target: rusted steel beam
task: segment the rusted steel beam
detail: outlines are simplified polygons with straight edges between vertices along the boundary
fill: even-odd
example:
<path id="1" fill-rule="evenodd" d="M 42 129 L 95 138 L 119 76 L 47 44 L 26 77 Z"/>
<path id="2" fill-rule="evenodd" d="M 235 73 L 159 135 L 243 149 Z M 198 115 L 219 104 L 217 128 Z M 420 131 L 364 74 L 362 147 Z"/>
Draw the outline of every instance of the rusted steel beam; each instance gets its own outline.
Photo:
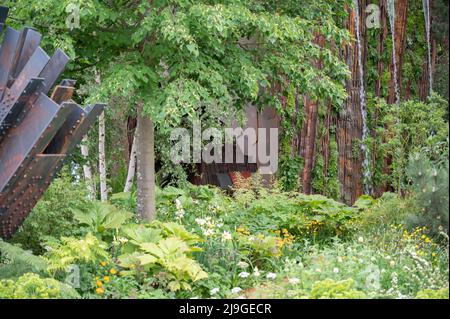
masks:
<path id="1" fill-rule="evenodd" d="M 2 99 L 8 83 L 9 81 L 9 77 L 13 64 L 14 59 L 20 36 L 20 32 L 17 31 L 11 28 L 7 27 L 4 37 L 3 43 L 1 47 L 0 56 L 0 99 Z"/>
<path id="2" fill-rule="evenodd" d="M 68 82 L 72 80 L 63 80 L 54 90 L 51 96 L 51 99 L 56 102 L 54 103 L 60 104 L 71 99 L 75 90 L 74 85 L 69 85 L 72 83 Z"/>
<path id="3" fill-rule="evenodd" d="M 40 34 L 34 30 L 30 28 L 24 28 L 21 33 L 16 50 L 14 61 L 13 61 L 11 77 L 10 81 L 14 81 L 14 79 L 18 77 L 20 73 L 24 68 L 38 48 L 42 38 Z"/>
<path id="4" fill-rule="evenodd" d="M 25 166 L 30 158 L 30 154 L 37 154 L 43 151 L 51 141 L 70 113 L 74 108 L 74 104 L 64 104 L 59 106 L 46 96 L 41 94 L 22 122 L 17 126 L 10 129 L 5 137 L 0 147 L 0 159 L 2 167 L 0 171 L 0 192 L 4 192 L 15 178 L 17 178 L 16 172 L 21 166 Z"/>
<path id="5" fill-rule="evenodd" d="M 96 121 L 99 116 L 103 111 L 106 105 L 102 104 L 96 104 L 92 106 L 88 106 L 85 110 L 79 109 L 74 110 L 71 115 L 49 145 L 45 153 L 51 153 L 55 154 L 62 153 L 71 153 L 87 133 L 90 128 Z"/>
<path id="6" fill-rule="evenodd" d="M 57 51 L 53 57 L 48 62 L 40 73 L 38 78 L 31 78 L 25 88 L 20 95 L 15 96 L 15 92 L 21 89 L 16 87 L 16 82 L 10 89 L 6 88 L 6 100 L 0 102 L 0 123 L 4 122 L 1 129 L 0 127 L 0 141 L 2 138 L 2 134 L 9 125 L 11 125 L 11 118 L 16 125 L 23 120 L 23 118 L 40 93 L 44 93 L 47 94 L 50 89 L 63 71 L 65 66 L 69 60 L 67 56 L 61 51 Z M 32 70 L 24 75 L 25 70 L 20 75 L 27 80 L 30 74 L 34 74 Z M 62 103 L 62 101 L 54 101 L 58 104 Z M 23 103 L 26 99 L 29 103 Z"/>
<path id="7" fill-rule="evenodd" d="M 39 77 L 45 79 L 45 86 L 42 93 L 48 94 L 48 93 L 58 78 L 63 72 L 66 66 L 69 61 L 69 57 L 62 51 L 58 49 L 45 67 L 40 74 Z"/>
<path id="8" fill-rule="evenodd" d="M 48 187 L 63 163 L 65 155 L 51 155 L 37 154 L 26 170 L 21 174 L 20 178 L 21 182 L 16 184 L 14 188 L 0 197 L 0 213 L 2 210 L 5 214 L 0 214 L 0 237 L 5 238 L 10 238 L 19 227 Z"/>
<path id="9" fill-rule="evenodd" d="M 3 110 L 0 110 L 0 144 L 8 129 L 18 124 L 28 111 L 31 106 L 37 98 L 44 84 L 44 79 L 35 78 L 37 79 L 31 79 L 27 86 L 17 100 L 6 103 L 4 101 L 0 101 L 0 106 L 3 106 Z"/>

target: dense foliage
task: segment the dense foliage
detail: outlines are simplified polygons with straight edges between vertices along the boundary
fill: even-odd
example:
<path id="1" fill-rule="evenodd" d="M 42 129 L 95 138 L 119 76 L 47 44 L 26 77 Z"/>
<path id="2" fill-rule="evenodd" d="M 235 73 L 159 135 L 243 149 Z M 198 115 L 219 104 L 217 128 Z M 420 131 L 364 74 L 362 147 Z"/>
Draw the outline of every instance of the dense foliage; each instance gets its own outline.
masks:
<path id="1" fill-rule="evenodd" d="M 271 191 L 259 186 L 257 180 L 251 185 L 238 189 L 232 198 L 215 188 L 190 186 L 184 189 L 169 187 L 158 191 L 158 221 L 148 224 L 135 222 L 132 214 L 125 212 L 133 207 L 123 194 L 116 195 L 116 204 L 93 203 L 72 212 L 72 218 L 80 222 L 64 229 L 70 237 L 54 238 L 60 231 L 57 227 L 45 235 L 34 233 L 35 239 L 47 251 L 39 257 L 7 243 L 0 243 L 0 271 L 6 280 L 0 282 L 0 295 L 9 298 L 57 298 L 61 297 L 106 298 L 183 298 L 188 297 L 295 298 L 448 298 L 448 242 L 447 227 L 437 234 L 434 230 L 437 224 L 423 210 L 422 192 L 412 193 L 406 198 L 387 193 L 377 200 L 364 195 L 351 208 L 319 195 L 308 196 L 296 193 L 287 193 L 275 188 Z M 58 180 L 49 191 L 55 199 L 63 200 L 67 193 L 57 195 L 56 188 L 73 183 L 67 176 Z M 44 199 L 32 215 L 46 215 L 42 208 L 49 204 Z M 416 223 L 409 222 L 415 213 Z M 27 245 L 17 237 L 15 242 Z M 448 194 L 441 198 L 448 202 Z M 448 211 L 441 216 L 448 219 Z"/>

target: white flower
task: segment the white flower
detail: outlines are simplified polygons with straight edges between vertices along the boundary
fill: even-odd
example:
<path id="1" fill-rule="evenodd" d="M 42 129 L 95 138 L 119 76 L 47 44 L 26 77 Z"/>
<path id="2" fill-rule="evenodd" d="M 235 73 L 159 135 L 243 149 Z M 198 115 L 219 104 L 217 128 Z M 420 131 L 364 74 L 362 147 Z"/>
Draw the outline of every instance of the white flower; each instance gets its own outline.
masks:
<path id="1" fill-rule="evenodd" d="M 289 278 L 289 283 L 292 284 L 298 284 L 300 281 L 300 279 L 296 278 Z"/>
<path id="2" fill-rule="evenodd" d="M 269 272 L 266 276 L 267 279 L 275 279 L 277 275 L 275 273 Z"/>
<path id="3" fill-rule="evenodd" d="M 390 266 L 392 267 L 396 264 L 395 263 L 392 259 L 390 262 Z"/>
<path id="4" fill-rule="evenodd" d="M 339 257 L 337 258 L 338 262 L 342 263 L 343 261 L 342 257 Z"/>
<path id="5" fill-rule="evenodd" d="M 213 288 L 212 290 L 211 288 L 210 294 L 213 295 L 214 295 L 220 291 L 220 289 L 218 288 Z"/>
<path id="6" fill-rule="evenodd" d="M 212 229 L 208 229 L 206 230 L 205 230 L 203 234 L 204 234 L 205 237 L 212 236 L 214 234 L 214 230 Z"/>
<path id="7" fill-rule="evenodd" d="M 206 220 L 205 219 L 197 218 L 195 220 L 198 225 L 203 226 L 206 222 Z"/>
<path id="8" fill-rule="evenodd" d="M 253 272 L 253 276 L 255 277 L 259 277 L 260 275 L 259 269 L 256 267 L 255 267 Z"/>
<path id="9" fill-rule="evenodd" d="M 322 269 L 318 268 L 317 267 L 316 272 L 320 273 L 322 271 L 320 270 Z"/>
<path id="10" fill-rule="evenodd" d="M 232 288 L 231 291 L 232 294 L 236 294 L 242 291 L 243 290 L 239 287 L 234 287 L 236 288 Z"/>
<path id="11" fill-rule="evenodd" d="M 224 231 L 222 235 L 222 239 L 225 240 L 231 240 L 232 238 L 232 236 L 230 232 L 226 231 Z"/>
<path id="12" fill-rule="evenodd" d="M 175 213 L 177 217 L 181 219 L 182 218 L 184 217 L 185 213 L 184 209 L 180 209 L 175 212 Z"/>
<path id="13" fill-rule="evenodd" d="M 177 209 L 181 209 L 182 207 L 181 201 L 177 198 L 176 200 L 175 198 L 175 202 Z"/>
<path id="14" fill-rule="evenodd" d="M 249 273 L 244 271 L 244 272 L 239 273 L 238 276 L 238 277 L 243 278 L 247 278 L 250 274 Z"/>
<path id="15" fill-rule="evenodd" d="M 339 273 L 339 268 L 335 267 L 333 269 L 334 274 L 335 273 Z"/>
<path id="16" fill-rule="evenodd" d="M 363 243 L 364 242 L 364 238 L 361 236 L 359 237 L 358 238 L 358 242 Z"/>
<path id="17" fill-rule="evenodd" d="M 237 263 L 237 266 L 240 268 L 244 269 L 248 267 L 249 265 L 249 264 L 243 261 L 241 261 Z"/>

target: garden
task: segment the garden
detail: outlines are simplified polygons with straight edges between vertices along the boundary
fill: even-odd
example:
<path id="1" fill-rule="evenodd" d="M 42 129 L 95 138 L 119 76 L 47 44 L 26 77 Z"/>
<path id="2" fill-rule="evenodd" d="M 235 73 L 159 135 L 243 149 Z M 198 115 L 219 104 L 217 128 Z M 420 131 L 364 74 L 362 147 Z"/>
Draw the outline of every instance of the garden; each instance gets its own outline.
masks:
<path id="1" fill-rule="evenodd" d="M 170 0 L 159 1 L 55 0 L 5 0 L 8 18 L 0 16 L 1 58 L 16 35 L 18 58 L 10 60 L 16 71 L 0 63 L 0 299 L 449 299 L 449 238 L 448 7 L 447 1 L 357 0 L 254 1 L 250 0 L 210 1 Z M 15 158 L 13 139 L 20 135 L 21 116 L 34 109 L 20 99 L 14 103 L 18 124 L 9 125 L 11 93 L 31 65 L 42 70 L 29 77 L 30 85 L 39 78 L 63 81 L 53 91 L 68 93 L 50 96 L 57 106 L 80 105 L 79 122 L 70 118 L 39 148 L 46 135 L 36 131 L 36 146 L 31 145 L 13 173 L 5 177 Z M 219 150 L 213 133 L 195 144 L 197 120 L 202 131 L 216 132 L 227 127 L 255 128 L 255 146 L 266 131 L 276 131 L 277 136 L 258 145 L 257 161 L 251 162 L 250 146 L 242 148 L 244 162 L 222 162 L 222 139 Z M 182 155 L 200 153 L 200 160 L 175 161 L 174 132 L 193 132 Z M 58 76 L 45 76 L 50 55 L 63 49 L 68 62 Z M 33 164 L 42 158 L 64 159 L 64 164 L 34 168 Z M 43 63 L 30 54 L 27 61 L 20 61 L 32 48 L 48 58 Z M 278 165 L 267 174 L 263 156 Z M 231 149 L 239 152 L 238 136 Z M 41 43 L 34 47 L 30 38 L 34 36 Z M 73 138 L 70 151 L 62 146 Z M 261 154 L 260 149 L 270 149 L 274 154 Z M 25 89 L 22 98 L 32 96 Z M 215 160 L 206 164 L 207 155 Z"/>

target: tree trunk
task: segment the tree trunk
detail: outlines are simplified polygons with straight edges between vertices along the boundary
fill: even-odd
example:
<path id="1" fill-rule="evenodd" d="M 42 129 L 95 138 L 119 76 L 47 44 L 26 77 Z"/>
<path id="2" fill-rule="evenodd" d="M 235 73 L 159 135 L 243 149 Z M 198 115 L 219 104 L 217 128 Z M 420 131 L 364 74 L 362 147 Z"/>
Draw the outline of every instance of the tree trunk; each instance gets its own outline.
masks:
<path id="1" fill-rule="evenodd" d="M 132 187 L 135 174 L 136 170 L 136 153 L 137 155 L 136 148 L 136 134 L 135 132 L 134 137 L 132 143 L 131 152 L 129 162 L 128 170 L 125 187 L 124 188 L 124 192 L 130 192 L 130 191 Z"/>
<path id="2" fill-rule="evenodd" d="M 350 69 L 352 78 L 347 81 L 347 89 L 348 97 L 338 116 L 337 123 L 336 139 L 338 147 L 338 173 L 340 185 L 340 199 L 345 203 L 350 205 L 354 203 L 358 197 L 363 194 L 362 171 L 363 154 L 358 146 L 362 138 L 362 116 L 360 104 L 361 103 L 359 88 L 360 90 L 358 55 L 358 45 L 355 41 L 344 49 L 344 55 L 346 62 Z M 352 37 L 356 39 L 356 35 L 355 10 L 350 10 L 347 23 L 347 27 Z M 361 47 L 364 51 L 366 38 L 365 35 L 365 19 L 360 19 Z M 365 1 L 359 3 L 360 13 L 360 17 L 364 17 L 365 7 Z M 363 62 L 366 54 L 362 52 Z"/>
<path id="3" fill-rule="evenodd" d="M 304 165 L 302 171 L 300 172 L 300 176 L 302 188 L 302 192 L 306 194 L 312 194 L 312 173 L 314 166 L 317 134 L 318 118 L 318 101 L 313 101 L 307 96 L 303 96 L 304 114 L 304 120 L 300 134 L 300 147 L 299 154 L 304 160 Z M 325 42 L 325 37 L 321 35 L 316 35 L 314 42 L 320 46 L 323 46 Z M 322 64 L 321 61 L 317 61 L 316 64 L 317 68 L 321 68 Z"/>
<path id="4" fill-rule="evenodd" d="M 397 68 L 397 82 L 399 90 L 399 94 L 401 94 L 402 81 L 401 80 L 403 57 L 404 50 L 405 46 L 406 32 L 406 25 L 408 10 L 408 0 L 396 0 L 395 3 L 395 49 L 395 53 Z M 393 104 L 396 102 L 395 82 L 394 71 L 394 63 L 390 63 L 390 72 L 391 78 L 389 84 L 389 88 L 388 103 Z"/>
<path id="5" fill-rule="evenodd" d="M 87 185 L 89 198 L 93 200 L 96 198 L 96 193 L 95 184 L 93 181 L 92 176 L 92 172 L 91 167 L 88 163 L 89 157 L 89 150 L 87 144 L 87 136 L 83 137 L 80 147 L 81 149 L 81 154 L 83 158 L 86 162 L 83 165 L 83 172 L 85 181 Z"/>
<path id="6" fill-rule="evenodd" d="M 387 25 L 386 4 L 386 0 L 379 0 L 378 4 L 380 9 L 380 24 L 381 30 L 378 36 L 377 50 L 378 56 L 381 57 L 385 49 L 385 42 L 387 38 L 388 30 Z M 384 70 L 385 66 L 383 60 L 380 57 L 377 64 L 377 73 L 378 75 L 375 84 L 375 94 L 378 98 L 382 96 L 382 82 Z"/>
<path id="7" fill-rule="evenodd" d="M 142 107 L 140 107 L 138 117 L 136 137 L 137 151 L 137 183 L 138 187 L 137 204 L 138 215 L 140 219 L 147 221 L 151 221 L 155 219 L 156 215 L 155 194 L 155 161 L 154 138 L 154 126 L 151 119 L 142 115 Z"/>
<path id="8" fill-rule="evenodd" d="M 317 127 L 318 115 L 318 103 L 312 101 L 305 95 L 303 99 L 304 104 L 305 120 L 302 127 L 301 138 L 301 151 L 300 156 L 304 158 L 304 166 L 301 174 L 302 192 L 306 194 L 312 194 L 312 171 L 314 167 L 314 160 L 316 144 Z"/>
<path id="9" fill-rule="evenodd" d="M 328 176 L 328 172 L 330 160 L 330 130 L 332 122 L 332 107 L 331 103 L 328 103 L 327 110 L 325 117 L 325 131 L 323 136 L 321 140 L 321 146 L 323 157 L 323 172 L 324 176 Z M 327 187 L 326 183 L 323 187 Z"/>
<path id="10" fill-rule="evenodd" d="M 103 111 L 99 118 L 99 164 L 100 186 L 100 197 L 102 202 L 106 202 L 108 199 L 107 181 L 106 174 L 106 164 L 105 141 L 105 114 Z"/>

